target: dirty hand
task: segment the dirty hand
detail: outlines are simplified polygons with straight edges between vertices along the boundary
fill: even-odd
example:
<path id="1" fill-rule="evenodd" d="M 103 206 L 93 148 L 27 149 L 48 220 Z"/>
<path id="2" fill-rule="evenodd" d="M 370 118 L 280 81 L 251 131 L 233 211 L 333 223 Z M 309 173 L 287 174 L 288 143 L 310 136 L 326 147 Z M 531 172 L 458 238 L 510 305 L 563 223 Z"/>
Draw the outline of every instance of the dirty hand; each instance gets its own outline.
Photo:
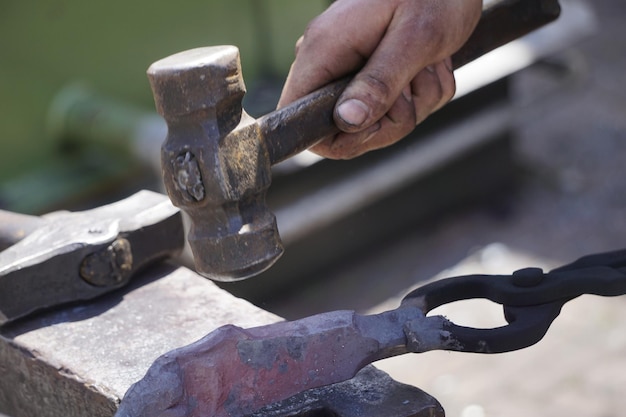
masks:
<path id="1" fill-rule="evenodd" d="M 450 100 L 455 92 L 455 82 L 449 57 L 464 44 L 479 20 L 482 8 L 482 0 L 338 0 L 309 24 L 296 46 L 296 57 L 288 76 L 279 103 L 281 107 L 341 77 L 359 71 L 338 100 L 334 114 L 336 124 L 342 132 L 315 145 L 311 150 L 325 157 L 335 159 L 349 159 L 369 151 L 391 145 L 412 131 L 415 126 Z"/>

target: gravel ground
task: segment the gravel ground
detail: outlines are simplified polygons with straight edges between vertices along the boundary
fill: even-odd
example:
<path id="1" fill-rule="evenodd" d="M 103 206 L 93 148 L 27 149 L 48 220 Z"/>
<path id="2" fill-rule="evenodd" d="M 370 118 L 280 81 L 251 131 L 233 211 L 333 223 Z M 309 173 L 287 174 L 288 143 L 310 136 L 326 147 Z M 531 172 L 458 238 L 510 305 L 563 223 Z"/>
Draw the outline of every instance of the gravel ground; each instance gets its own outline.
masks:
<path id="1" fill-rule="evenodd" d="M 520 189 L 505 198 L 455 213 L 439 223 L 411 232 L 397 242 L 364 257 L 362 262 L 345 268 L 318 288 L 308 289 L 305 295 L 278 308 L 278 314 L 314 312 L 306 309 L 308 299 L 316 312 L 348 307 L 363 311 L 396 307 L 398 298 L 381 301 L 393 294 L 405 294 L 413 283 L 426 277 L 479 273 L 508 273 L 525 266 L 555 267 L 584 255 L 626 247 L 626 181 L 623 174 L 626 160 L 626 2 L 622 0 L 595 0 L 590 3 L 596 12 L 599 23 L 597 34 L 555 58 L 552 65 L 536 65 L 515 76 L 515 101 L 518 111 L 516 153 L 526 175 Z M 536 416 L 615 417 L 626 414 L 626 297 L 608 298 L 585 296 L 568 304 L 547 335 L 539 344 L 519 352 L 494 356 L 437 352 L 402 357 L 378 363 L 397 379 L 420 387 L 439 399 L 450 417 Z M 465 302 L 452 305 L 441 312 L 454 319 L 473 326 L 487 326 L 502 322 L 500 310 L 486 303 Z M 571 70 L 566 74 L 559 68 L 563 63 Z"/>

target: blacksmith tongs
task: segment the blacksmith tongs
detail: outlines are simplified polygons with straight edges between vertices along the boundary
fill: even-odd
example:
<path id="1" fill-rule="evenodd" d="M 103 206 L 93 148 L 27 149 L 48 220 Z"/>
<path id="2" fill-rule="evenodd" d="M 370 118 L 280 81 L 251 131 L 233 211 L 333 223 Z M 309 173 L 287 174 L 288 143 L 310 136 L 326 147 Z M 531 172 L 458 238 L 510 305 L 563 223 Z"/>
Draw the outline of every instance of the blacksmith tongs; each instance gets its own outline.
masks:
<path id="1" fill-rule="evenodd" d="M 143 379 L 131 387 L 121 405 L 118 416 L 154 416 L 185 415 L 241 416 L 253 414 L 264 407 L 303 391 L 351 379 L 364 366 L 377 360 L 409 352 L 418 353 L 434 350 L 486 353 L 500 353 L 524 348 L 539 342 L 565 303 L 583 294 L 614 296 L 626 294 L 626 249 L 615 252 L 583 257 L 575 262 L 545 273 L 539 268 L 522 269 L 510 275 L 470 275 L 439 280 L 420 287 L 404 297 L 399 308 L 374 315 L 361 315 L 351 311 L 328 312 L 298 320 L 248 329 L 231 326 L 221 327 L 195 343 L 168 353 L 157 359 Z M 434 308 L 451 302 L 476 298 L 488 299 L 503 305 L 507 325 L 491 329 L 478 329 L 460 326 L 441 316 L 426 316 Z"/>

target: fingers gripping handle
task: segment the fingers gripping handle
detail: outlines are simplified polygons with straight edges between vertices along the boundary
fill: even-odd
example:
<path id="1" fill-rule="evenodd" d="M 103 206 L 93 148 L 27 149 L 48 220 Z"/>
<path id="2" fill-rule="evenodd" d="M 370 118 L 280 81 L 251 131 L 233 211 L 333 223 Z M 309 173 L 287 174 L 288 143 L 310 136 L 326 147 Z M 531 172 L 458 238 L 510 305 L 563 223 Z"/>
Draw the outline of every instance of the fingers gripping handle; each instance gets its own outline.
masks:
<path id="1" fill-rule="evenodd" d="M 282 161 L 312 146 L 324 137 L 340 132 L 335 124 L 333 114 L 337 100 L 352 78 L 346 77 L 330 84 L 304 97 L 281 109 L 264 116 L 259 122 L 272 164 Z M 561 12 L 558 0 L 499 0 L 488 4 L 484 9 L 480 21 L 468 41 L 452 56 L 453 68 L 457 69 L 491 51 L 501 46 L 525 35 L 557 18 Z"/>

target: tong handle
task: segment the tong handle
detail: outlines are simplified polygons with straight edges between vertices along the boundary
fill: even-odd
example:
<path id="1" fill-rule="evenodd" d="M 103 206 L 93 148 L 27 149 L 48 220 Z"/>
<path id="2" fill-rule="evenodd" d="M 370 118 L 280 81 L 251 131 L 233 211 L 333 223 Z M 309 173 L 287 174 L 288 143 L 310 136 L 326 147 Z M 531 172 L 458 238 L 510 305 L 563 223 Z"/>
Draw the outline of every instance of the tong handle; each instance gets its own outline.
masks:
<path id="1" fill-rule="evenodd" d="M 430 283 L 411 292 L 402 300 L 402 305 L 417 306 L 426 314 L 435 308 L 456 301 L 481 298 L 503 305 L 507 326 L 490 329 L 482 329 L 460 326 L 448 320 L 442 322 L 441 328 L 455 343 L 448 341 L 435 348 L 447 350 L 482 353 L 498 353 L 521 349 L 536 343 L 543 337 L 565 303 L 583 294 L 590 294 L 604 296 L 617 296 L 626 294 L 626 250 L 586 256 L 572 263 L 545 273 L 540 268 L 528 268 L 517 271 L 511 275 L 472 275 L 450 278 Z M 416 339 L 418 330 L 414 329 Z"/>

